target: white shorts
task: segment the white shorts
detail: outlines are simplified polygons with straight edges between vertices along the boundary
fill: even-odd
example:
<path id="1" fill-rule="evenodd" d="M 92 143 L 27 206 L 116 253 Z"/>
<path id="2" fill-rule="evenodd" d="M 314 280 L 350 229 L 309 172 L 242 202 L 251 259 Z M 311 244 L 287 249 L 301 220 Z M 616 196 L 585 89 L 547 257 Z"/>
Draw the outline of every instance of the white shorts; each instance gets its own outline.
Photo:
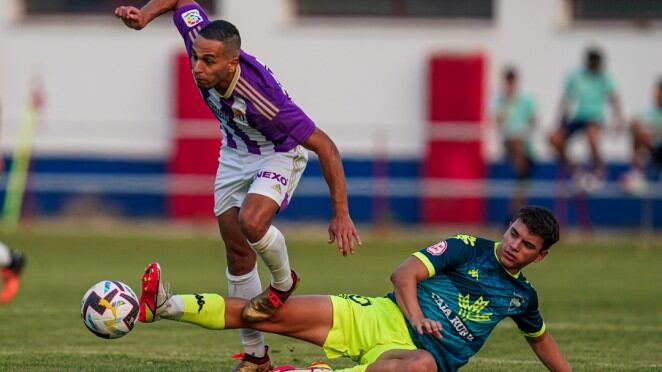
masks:
<path id="1" fill-rule="evenodd" d="M 222 147 L 220 153 L 219 165 L 214 184 L 214 213 L 217 217 L 232 207 L 241 207 L 244 199 L 248 193 L 253 193 L 263 195 L 272 199 L 279 205 L 281 210 L 287 206 L 306 166 L 308 158 L 308 151 L 300 145 L 288 152 L 276 153 L 268 155 L 239 154 L 233 149 Z"/>

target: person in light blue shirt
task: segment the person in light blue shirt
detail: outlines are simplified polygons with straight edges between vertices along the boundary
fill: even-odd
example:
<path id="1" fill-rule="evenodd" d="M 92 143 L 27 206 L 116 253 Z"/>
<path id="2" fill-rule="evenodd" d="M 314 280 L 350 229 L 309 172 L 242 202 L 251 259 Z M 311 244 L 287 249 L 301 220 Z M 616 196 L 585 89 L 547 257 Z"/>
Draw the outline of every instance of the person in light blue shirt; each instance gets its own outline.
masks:
<path id="1" fill-rule="evenodd" d="M 590 148 L 593 176 L 601 180 L 604 176 L 604 162 L 599 149 L 600 133 L 606 122 L 605 107 L 610 103 L 616 122 L 620 128 L 622 124 L 622 117 L 620 104 L 613 80 L 609 74 L 604 70 L 604 59 L 601 51 L 595 48 L 587 49 L 584 67 L 571 73 L 566 81 L 561 104 L 561 125 L 550 137 L 550 142 L 557 152 L 561 162 L 571 173 L 576 174 L 582 171 L 569 160 L 566 151 L 567 140 L 577 133 L 584 131 Z"/>
<path id="2" fill-rule="evenodd" d="M 533 163 L 531 155 L 531 133 L 536 124 L 536 107 L 532 98 L 518 91 L 518 74 L 515 68 L 509 67 L 504 70 L 503 77 L 503 86 L 495 101 L 494 110 L 495 120 L 504 138 L 504 143 L 508 157 L 513 167 L 516 178 L 523 179 L 528 177 L 533 167 Z"/>
<path id="3" fill-rule="evenodd" d="M 653 105 L 632 123 L 633 143 L 633 159 L 632 164 L 634 168 L 643 171 L 646 157 L 650 156 L 655 165 L 662 166 L 662 79 L 660 79 L 657 84 L 655 95 L 655 101 Z"/>
<path id="4" fill-rule="evenodd" d="M 632 139 L 632 158 L 631 163 L 632 169 L 621 178 L 621 185 L 625 192 L 636 194 L 644 194 L 647 190 L 646 167 L 648 158 L 658 172 L 662 167 L 662 78 L 657 83 L 653 105 L 647 110 L 633 120 L 631 125 Z"/>
<path id="5" fill-rule="evenodd" d="M 519 80 L 517 70 L 513 67 L 507 67 L 504 71 L 502 77 L 502 86 L 496 98 L 493 109 L 495 121 L 503 137 L 504 144 L 507 157 L 512 167 L 513 173 L 517 181 L 513 189 L 511 198 L 509 202 L 509 214 L 512 214 L 528 202 L 528 180 L 534 168 L 531 141 L 532 132 L 536 125 L 536 108 L 533 99 L 519 90 Z"/>

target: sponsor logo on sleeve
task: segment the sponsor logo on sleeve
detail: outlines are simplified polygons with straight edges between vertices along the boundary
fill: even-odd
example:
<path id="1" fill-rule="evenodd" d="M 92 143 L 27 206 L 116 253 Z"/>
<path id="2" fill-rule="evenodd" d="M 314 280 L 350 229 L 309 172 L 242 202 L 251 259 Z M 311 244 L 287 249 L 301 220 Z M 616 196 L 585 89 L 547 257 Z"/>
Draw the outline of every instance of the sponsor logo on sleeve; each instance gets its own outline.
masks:
<path id="1" fill-rule="evenodd" d="M 447 247 L 447 243 L 445 240 L 430 246 L 426 248 L 427 252 L 434 256 L 438 256 L 442 254 L 446 251 Z"/>
<path id="2" fill-rule="evenodd" d="M 199 24 L 204 21 L 198 9 L 193 9 L 183 13 L 181 16 L 185 23 L 189 28 Z"/>

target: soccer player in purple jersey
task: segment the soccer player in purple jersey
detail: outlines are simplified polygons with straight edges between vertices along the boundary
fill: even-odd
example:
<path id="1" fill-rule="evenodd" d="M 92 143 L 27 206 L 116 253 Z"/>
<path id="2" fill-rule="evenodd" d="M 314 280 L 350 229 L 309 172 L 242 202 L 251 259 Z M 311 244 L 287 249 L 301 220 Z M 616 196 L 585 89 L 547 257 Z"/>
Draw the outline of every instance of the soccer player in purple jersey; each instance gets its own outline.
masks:
<path id="1" fill-rule="evenodd" d="M 226 248 L 228 268 L 229 296 L 251 299 L 243 310 L 243 318 L 250 323 L 269 319 L 278 311 L 297 286 L 299 279 L 290 268 L 284 236 L 271 222 L 275 214 L 287 205 L 306 165 L 308 149 L 316 153 L 331 194 L 333 217 L 329 227 L 329 243 L 337 242 L 339 252 L 344 255 L 355 253 L 355 243 L 363 244 L 349 214 L 344 172 L 338 150 L 333 142 L 292 100 L 268 68 L 241 48 L 241 38 L 235 26 L 223 20 L 210 22 L 203 9 L 192 0 L 152 0 L 140 9 L 129 6 L 118 7 L 114 12 L 129 28 L 140 30 L 157 17 L 174 10 L 173 20 L 185 43 L 194 77 L 203 98 L 220 123 L 224 136 L 214 188 L 215 204 L 214 210 Z M 242 330 L 242 338 L 245 354 L 235 371 L 265 371 L 270 364 L 262 334 L 251 330 Z M 256 266 L 256 255 L 260 256 L 271 271 L 271 285 L 263 293 Z M 140 321 L 152 322 L 157 304 L 141 299 Z"/>

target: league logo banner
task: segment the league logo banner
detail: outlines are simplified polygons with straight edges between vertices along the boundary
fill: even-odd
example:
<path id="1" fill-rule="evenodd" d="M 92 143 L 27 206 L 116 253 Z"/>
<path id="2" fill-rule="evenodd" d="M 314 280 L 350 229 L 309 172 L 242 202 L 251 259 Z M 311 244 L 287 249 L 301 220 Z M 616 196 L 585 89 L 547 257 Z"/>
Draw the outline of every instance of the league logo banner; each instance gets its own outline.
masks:
<path id="1" fill-rule="evenodd" d="M 427 252 L 434 256 L 438 256 L 442 254 L 446 251 L 447 247 L 447 243 L 445 240 L 430 246 L 426 248 Z"/>
<path id="2" fill-rule="evenodd" d="M 203 22 L 203 19 L 198 9 L 193 9 L 183 13 L 181 16 L 185 23 L 189 28 L 194 26 Z"/>

